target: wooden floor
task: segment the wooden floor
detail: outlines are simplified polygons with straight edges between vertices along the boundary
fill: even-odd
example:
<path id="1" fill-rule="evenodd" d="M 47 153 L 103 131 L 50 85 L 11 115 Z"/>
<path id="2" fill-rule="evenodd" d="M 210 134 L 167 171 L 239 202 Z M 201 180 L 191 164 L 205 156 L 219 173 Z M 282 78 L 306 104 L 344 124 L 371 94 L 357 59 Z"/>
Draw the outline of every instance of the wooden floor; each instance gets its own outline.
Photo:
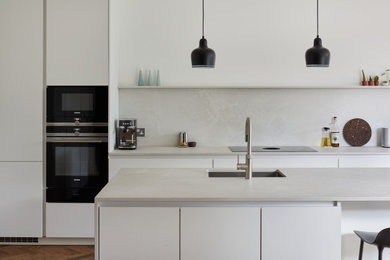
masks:
<path id="1" fill-rule="evenodd" d="M 0 259 L 3 260 L 94 260 L 94 246 L 60 246 L 54 245 L 40 246 L 20 245 L 16 246 L 12 245 L 0 245 Z"/>

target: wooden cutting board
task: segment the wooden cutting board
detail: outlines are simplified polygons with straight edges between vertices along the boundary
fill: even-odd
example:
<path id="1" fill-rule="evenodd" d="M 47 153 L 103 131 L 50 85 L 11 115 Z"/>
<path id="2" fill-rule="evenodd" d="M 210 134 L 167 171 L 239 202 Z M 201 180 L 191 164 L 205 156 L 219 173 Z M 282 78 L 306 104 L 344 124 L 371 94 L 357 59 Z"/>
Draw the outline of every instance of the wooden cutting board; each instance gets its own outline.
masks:
<path id="1" fill-rule="evenodd" d="M 343 136 L 345 140 L 349 145 L 354 146 L 362 146 L 368 143 L 371 138 L 372 134 L 372 131 L 370 126 L 365 120 L 358 118 L 356 118 L 351 120 L 346 123 L 343 129 Z"/>

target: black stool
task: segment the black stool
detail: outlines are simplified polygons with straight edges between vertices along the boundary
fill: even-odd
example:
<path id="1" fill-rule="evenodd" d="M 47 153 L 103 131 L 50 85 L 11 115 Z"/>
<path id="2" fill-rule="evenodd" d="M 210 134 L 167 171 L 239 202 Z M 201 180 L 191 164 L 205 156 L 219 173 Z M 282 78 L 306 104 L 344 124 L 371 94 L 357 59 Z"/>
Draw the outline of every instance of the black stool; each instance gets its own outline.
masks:
<path id="1" fill-rule="evenodd" d="M 359 260 L 362 260 L 364 242 L 371 244 L 376 245 L 378 249 L 378 260 L 382 260 L 382 256 L 383 250 L 386 247 L 390 247 L 390 228 L 385 228 L 387 229 L 384 229 L 379 232 L 374 232 L 354 231 L 354 232 L 361 240 L 359 254 Z"/>

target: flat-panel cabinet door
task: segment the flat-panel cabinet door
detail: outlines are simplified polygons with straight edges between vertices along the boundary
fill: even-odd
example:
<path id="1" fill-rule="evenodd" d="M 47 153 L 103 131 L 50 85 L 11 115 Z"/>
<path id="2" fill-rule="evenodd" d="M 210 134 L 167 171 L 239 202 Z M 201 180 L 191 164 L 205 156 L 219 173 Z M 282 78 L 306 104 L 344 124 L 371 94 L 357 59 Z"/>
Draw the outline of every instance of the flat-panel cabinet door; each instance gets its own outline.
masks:
<path id="1" fill-rule="evenodd" d="M 1 124 L 0 131 L 0 161 L 42 161 L 42 132 L 43 108 L 43 0 L 0 0 L 0 120 Z"/>
<path id="2" fill-rule="evenodd" d="M 47 0 L 47 85 L 108 85 L 108 0 Z"/>
<path id="3" fill-rule="evenodd" d="M 100 227 L 99 238 L 99 260 L 126 260 L 130 259 L 139 260 L 179 260 L 179 208 L 167 208 L 115 207 L 101 207 L 99 210 L 99 223 Z"/>
<path id="4" fill-rule="evenodd" d="M 318 260 L 340 260 L 341 256 L 341 212 L 340 207 L 269 207 L 262 209 L 262 260 L 284 260 L 288 259 L 311 260 L 315 259 Z"/>
<path id="5" fill-rule="evenodd" d="M 242 207 L 230 208 L 181 208 L 181 260 L 235 260 L 239 259 L 252 260 L 260 260 L 260 208 L 246 208 Z"/>
<path id="6" fill-rule="evenodd" d="M 65 237 L 74 238 L 90 238 L 94 237 L 94 203 L 46 203 L 46 237 L 52 237 L 56 238 L 60 237 L 65 238 Z"/>
<path id="7" fill-rule="evenodd" d="M 390 168 L 390 156 L 388 155 L 372 155 L 370 156 L 344 156 L 340 157 L 340 168 Z"/>
<path id="8" fill-rule="evenodd" d="M 299 155 L 293 156 L 287 156 L 283 155 L 275 156 L 261 156 L 257 155 L 259 156 L 254 156 L 253 163 L 253 167 L 258 169 L 265 168 L 329 168 L 338 168 L 338 158 L 335 156 L 303 156 Z M 214 158 L 214 168 L 236 168 L 237 162 L 237 157 L 225 158 Z M 240 156 L 240 162 L 245 162 L 245 156 Z"/>
<path id="9" fill-rule="evenodd" d="M 0 162 L 0 233 L 0 237 L 42 237 L 42 207 L 43 203 L 42 172 L 42 162 Z"/>

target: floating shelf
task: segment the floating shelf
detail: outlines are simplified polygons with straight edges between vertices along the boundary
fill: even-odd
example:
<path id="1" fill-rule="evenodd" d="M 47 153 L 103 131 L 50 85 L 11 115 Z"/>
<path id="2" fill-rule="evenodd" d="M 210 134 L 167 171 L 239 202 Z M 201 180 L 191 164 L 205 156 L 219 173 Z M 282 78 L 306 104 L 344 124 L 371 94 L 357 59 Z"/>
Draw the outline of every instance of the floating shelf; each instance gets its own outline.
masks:
<path id="1" fill-rule="evenodd" d="M 390 86 L 360 86 L 356 85 L 352 86 L 344 85 L 346 86 L 279 86 L 223 86 L 168 86 L 147 86 L 125 85 L 121 85 L 117 88 L 122 89 L 140 89 L 144 90 L 151 89 L 372 89 L 390 89 Z"/>

